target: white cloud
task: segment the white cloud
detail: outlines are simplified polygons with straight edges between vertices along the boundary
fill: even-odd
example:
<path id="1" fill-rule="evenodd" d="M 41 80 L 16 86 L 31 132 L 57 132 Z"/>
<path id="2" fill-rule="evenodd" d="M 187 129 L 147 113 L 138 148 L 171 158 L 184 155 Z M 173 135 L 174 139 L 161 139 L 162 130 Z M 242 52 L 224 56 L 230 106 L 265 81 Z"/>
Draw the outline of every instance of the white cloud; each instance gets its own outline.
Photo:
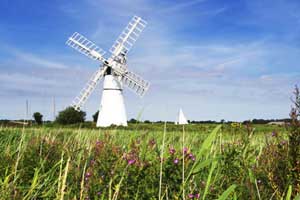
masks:
<path id="1" fill-rule="evenodd" d="M 14 53 L 16 57 L 16 59 L 21 60 L 25 62 L 27 62 L 33 65 L 36 65 L 43 68 L 60 69 L 65 69 L 69 68 L 69 67 L 62 63 L 56 62 L 55 61 L 43 58 L 40 57 L 29 53 L 25 53 L 20 51 L 15 51 Z"/>
<path id="2" fill-rule="evenodd" d="M 179 11 L 188 7 L 205 2 L 207 0 L 189 0 L 191 1 L 186 1 L 182 3 L 178 3 L 174 5 L 166 7 L 167 8 L 163 8 L 158 11 L 161 14 L 167 14 L 171 12 Z"/>

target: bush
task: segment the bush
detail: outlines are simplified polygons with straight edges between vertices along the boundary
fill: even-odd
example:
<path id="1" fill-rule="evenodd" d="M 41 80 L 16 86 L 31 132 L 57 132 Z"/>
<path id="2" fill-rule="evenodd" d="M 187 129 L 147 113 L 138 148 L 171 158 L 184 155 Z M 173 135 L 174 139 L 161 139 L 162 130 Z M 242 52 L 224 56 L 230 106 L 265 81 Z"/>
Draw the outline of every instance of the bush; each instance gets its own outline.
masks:
<path id="1" fill-rule="evenodd" d="M 64 110 L 60 112 L 55 121 L 60 124 L 64 125 L 71 124 L 81 123 L 85 121 L 86 113 L 82 111 L 78 111 L 73 108 L 74 107 L 69 107 Z"/>

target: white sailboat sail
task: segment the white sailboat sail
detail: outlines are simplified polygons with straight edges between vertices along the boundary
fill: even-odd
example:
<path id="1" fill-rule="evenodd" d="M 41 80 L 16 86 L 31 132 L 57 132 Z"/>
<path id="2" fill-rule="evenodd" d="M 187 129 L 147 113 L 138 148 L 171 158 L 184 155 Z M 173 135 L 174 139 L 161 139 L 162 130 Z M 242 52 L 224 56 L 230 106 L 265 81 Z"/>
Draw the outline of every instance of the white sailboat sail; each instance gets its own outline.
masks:
<path id="1" fill-rule="evenodd" d="M 179 111 L 179 114 L 177 124 L 183 125 L 184 124 L 188 124 L 188 122 L 181 108 Z"/>

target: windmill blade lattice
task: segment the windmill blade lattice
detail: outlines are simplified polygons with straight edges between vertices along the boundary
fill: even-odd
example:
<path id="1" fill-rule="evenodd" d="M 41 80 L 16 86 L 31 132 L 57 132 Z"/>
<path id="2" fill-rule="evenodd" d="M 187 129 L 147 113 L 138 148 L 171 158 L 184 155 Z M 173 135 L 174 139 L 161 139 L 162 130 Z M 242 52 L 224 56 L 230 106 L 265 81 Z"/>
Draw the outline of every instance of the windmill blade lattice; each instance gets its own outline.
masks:
<path id="1" fill-rule="evenodd" d="M 110 50 L 111 53 L 116 56 L 122 53 L 125 55 L 126 55 L 136 41 L 143 30 L 146 26 L 147 24 L 148 23 L 141 18 L 136 16 L 134 16 L 127 26 L 120 35 L 119 37 L 113 45 Z"/>
<path id="2" fill-rule="evenodd" d="M 86 85 L 81 91 L 79 95 L 74 99 L 72 105 L 70 105 L 76 109 L 74 110 L 78 110 L 79 111 L 81 107 L 82 107 L 94 90 L 97 85 L 99 81 L 104 75 L 104 74 L 107 69 L 107 67 L 105 66 L 103 67 L 98 69 L 92 76 Z"/>
<path id="3" fill-rule="evenodd" d="M 76 32 L 67 40 L 66 44 L 73 48 L 79 52 L 94 60 L 98 60 L 102 62 L 104 62 L 107 60 L 103 57 L 105 53 L 105 51 L 100 48 L 92 42 L 80 34 Z"/>
<path id="4" fill-rule="evenodd" d="M 132 72 L 129 72 L 129 71 L 124 75 L 123 75 L 121 79 L 123 83 L 137 94 L 141 97 L 145 96 L 144 95 L 147 91 L 150 85 L 151 84 L 147 81 L 143 79 L 138 75 Z"/>

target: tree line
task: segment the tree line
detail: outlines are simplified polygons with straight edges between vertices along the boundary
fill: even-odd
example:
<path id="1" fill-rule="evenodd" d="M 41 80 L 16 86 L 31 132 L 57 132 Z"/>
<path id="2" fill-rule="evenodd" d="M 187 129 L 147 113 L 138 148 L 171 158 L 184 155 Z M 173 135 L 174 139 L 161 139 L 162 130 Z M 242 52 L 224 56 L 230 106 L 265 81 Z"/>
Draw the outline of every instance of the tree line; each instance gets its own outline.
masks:
<path id="1" fill-rule="evenodd" d="M 64 125 L 82 123 L 86 121 L 86 112 L 82 111 L 78 111 L 76 110 L 72 107 L 68 107 L 60 112 L 54 121 L 54 123 Z M 246 124 L 250 123 L 255 124 L 267 124 L 271 122 L 283 122 L 287 123 L 291 122 L 291 119 L 287 118 L 283 118 L 285 119 L 260 119 L 246 120 L 238 123 Z M 189 123 L 194 124 L 216 124 L 223 123 L 228 124 L 235 123 L 235 121 L 226 121 L 223 119 L 219 121 L 213 120 L 204 120 L 200 121 L 192 120 L 188 120 Z M 33 120 L 18 120 L 21 121 L 29 121 L 30 123 L 34 123 L 40 126 L 43 122 L 43 115 L 39 112 L 35 112 L 32 117 L 33 117 Z M 127 122 L 130 123 L 137 123 L 156 124 L 165 123 L 165 121 L 154 121 L 146 120 L 142 121 L 137 119 L 132 118 Z M 97 122 L 99 111 L 96 112 L 96 113 L 92 115 L 93 119 L 93 122 Z M 10 120 L 0 120 L 1 125 L 2 124 L 6 124 L 10 122 Z M 172 121 L 166 121 L 166 123 L 170 124 L 175 123 Z M 45 122 L 49 124 L 50 121 Z"/>

